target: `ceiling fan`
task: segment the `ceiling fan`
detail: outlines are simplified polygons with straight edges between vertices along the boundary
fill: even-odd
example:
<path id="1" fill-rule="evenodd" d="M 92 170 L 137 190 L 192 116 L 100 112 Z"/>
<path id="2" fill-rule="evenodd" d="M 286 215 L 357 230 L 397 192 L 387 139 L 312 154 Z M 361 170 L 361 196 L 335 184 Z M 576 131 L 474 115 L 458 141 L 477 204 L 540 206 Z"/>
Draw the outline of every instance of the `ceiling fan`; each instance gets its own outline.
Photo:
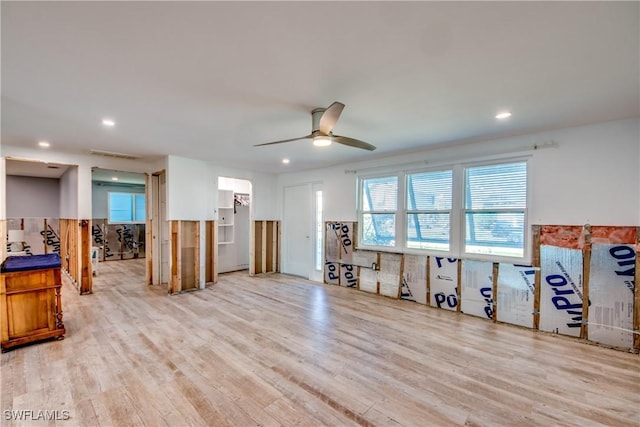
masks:
<path id="1" fill-rule="evenodd" d="M 288 139 L 254 145 L 255 146 L 261 146 L 277 144 L 306 139 L 312 139 L 315 146 L 328 146 L 333 142 L 357 148 L 373 151 L 376 147 L 368 143 L 356 139 L 338 135 L 334 135 L 332 131 L 345 105 L 339 102 L 334 102 L 327 108 L 317 108 L 311 111 L 312 119 L 312 131 L 309 135 Z"/>

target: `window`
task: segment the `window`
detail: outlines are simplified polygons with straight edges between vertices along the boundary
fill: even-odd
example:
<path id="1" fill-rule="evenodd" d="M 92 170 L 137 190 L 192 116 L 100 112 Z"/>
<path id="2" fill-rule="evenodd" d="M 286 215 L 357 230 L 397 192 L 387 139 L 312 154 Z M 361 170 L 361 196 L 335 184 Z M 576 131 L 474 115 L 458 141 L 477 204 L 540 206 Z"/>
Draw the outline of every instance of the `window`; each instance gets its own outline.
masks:
<path id="1" fill-rule="evenodd" d="M 493 260 L 502 258 L 526 260 L 527 212 L 527 162 L 523 160 L 512 160 L 494 164 L 452 165 L 444 169 L 394 173 L 384 176 L 359 178 L 359 245 L 363 248 L 384 250 L 423 251 L 440 256 L 486 258 Z"/>
<path id="2" fill-rule="evenodd" d="M 392 247 L 396 247 L 396 216 L 398 204 L 398 176 L 388 176 L 386 177 L 366 178 L 361 181 L 361 216 L 360 221 L 362 232 L 361 243 L 365 245 Z"/>
<path id="3" fill-rule="evenodd" d="M 407 215 L 406 224 L 406 247 L 413 249 L 428 249 L 449 251 L 450 247 L 450 238 L 452 199 L 452 191 L 453 175 L 452 170 L 416 173 L 407 175 L 406 196 Z"/>
<path id="4" fill-rule="evenodd" d="M 108 221 L 111 223 L 143 223 L 146 219 L 146 201 L 145 194 L 126 193 L 108 192 L 108 210 L 109 216 Z"/>
<path id="5" fill-rule="evenodd" d="M 465 241 L 464 252 L 471 254 L 481 254 L 512 257 L 524 257 L 525 219 L 527 204 L 527 171 L 525 162 L 512 163 L 465 168 Z"/>

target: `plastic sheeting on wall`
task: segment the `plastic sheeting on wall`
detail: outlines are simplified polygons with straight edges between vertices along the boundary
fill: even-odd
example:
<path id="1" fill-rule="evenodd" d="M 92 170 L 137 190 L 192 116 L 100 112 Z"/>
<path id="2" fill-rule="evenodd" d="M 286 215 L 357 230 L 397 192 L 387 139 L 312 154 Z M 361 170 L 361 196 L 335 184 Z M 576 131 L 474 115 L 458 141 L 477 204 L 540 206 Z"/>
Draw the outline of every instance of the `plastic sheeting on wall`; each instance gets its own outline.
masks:
<path id="1" fill-rule="evenodd" d="M 401 298 L 421 303 L 422 304 L 427 304 L 426 292 L 427 282 L 427 256 L 415 255 L 404 255 L 404 269 L 401 293 Z"/>
<path id="2" fill-rule="evenodd" d="M 583 265 L 582 250 L 562 248 L 546 245 L 540 245 L 541 262 L 540 321 L 539 326 L 540 330 L 572 336 L 579 337 L 582 321 L 583 281 L 582 277 Z"/>
<path id="3" fill-rule="evenodd" d="M 380 294 L 389 297 L 398 298 L 400 287 L 402 260 L 402 254 L 385 253 L 381 253 L 380 258 L 380 270 L 378 273 L 378 278 L 380 285 Z"/>
<path id="4" fill-rule="evenodd" d="M 535 285 L 535 268 L 530 266 L 516 265 L 501 263 L 499 266 L 497 296 L 498 301 L 497 308 L 497 321 L 533 328 L 534 297 Z"/>
<path id="5" fill-rule="evenodd" d="M 466 314 L 469 314 L 489 319 L 493 319 L 493 263 L 467 260 L 462 260 L 462 278 L 461 283 L 462 287 L 461 294 L 461 311 Z"/>
<path id="6" fill-rule="evenodd" d="M 458 293 L 457 289 L 458 275 L 458 260 L 454 258 L 434 257 L 430 257 L 430 263 L 429 267 L 430 271 L 429 277 L 430 289 L 430 306 L 456 311 L 458 303 Z"/>
<path id="7" fill-rule="evenodd" d="M 592 246 L 589 285 L 589 297 L 590 303 L 588 318 L 588 338 L 593 341 L 609 345 L 629 348 L 633 347 L 633 307 L 635 268 L 635 261 L 636 255 L 633 245 L 603 245 L 597 244 Z"/>

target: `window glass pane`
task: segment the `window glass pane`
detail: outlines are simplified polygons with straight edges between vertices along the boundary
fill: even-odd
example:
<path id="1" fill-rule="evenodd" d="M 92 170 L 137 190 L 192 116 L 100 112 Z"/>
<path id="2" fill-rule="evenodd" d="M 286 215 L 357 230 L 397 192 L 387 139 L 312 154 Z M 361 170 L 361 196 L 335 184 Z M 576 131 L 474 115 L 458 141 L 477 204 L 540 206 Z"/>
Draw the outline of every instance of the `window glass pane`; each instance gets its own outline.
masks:
<path id="1" fill-rule="evenodd" d="M 446 213 L 413 213 L 407 214 L 407 247 L 417 249 L 449 250 L 449 244 L 450 216 L 448 212 Z"/>
<path id="2" fill-rule="evenodd" d="M 133 204 L 132 195 L 123 193 L 109 193 L 109 222 L 131 222 L 133 219 L 132 210 Z"/>
<path id="3" fill-rule="evenodd" d="M 362 219 L 362 243 L 366 245 L 387 246 L 395 246 L 395 214 L 370 214 L 364 213 Z"/>
<path id="4" fill-rule="evenodd" d="M 146 199 L 144 194 L 135 194 L 135 221 L 140 222 L 144 222 L 146 219 Z"/>
<path id="5" fill-rule="evenodd" d="M 468 212 L 466 216 L 465 252 L 469 253 L 517 257 L 522 257 L 524 254 L 524 212 L 518 213 L 474 213 Z"/>
<path id="6" fill-rule="evenodd" d="M 466 174 L 466 186 L 465 203 L 466 209 L 518 208 L 526 208 L 526 162 L 504 164 L 468 168 Z"/>
<path id="7" fill-rule="evenodd" d="M 362 201 L 363 211 L 395 211 L 397 208 L 397 201 L 398 179 L 396 176 L 387 177 L 364 179 L 362 187 Z"/>
<path id="8" fill-rule="evenodd" d="M 429 172 L 408 175 L 407 186 L 407 202 L 408 210 L 450 210 L 452 205 L 452 170 L 447 171 Z"/>

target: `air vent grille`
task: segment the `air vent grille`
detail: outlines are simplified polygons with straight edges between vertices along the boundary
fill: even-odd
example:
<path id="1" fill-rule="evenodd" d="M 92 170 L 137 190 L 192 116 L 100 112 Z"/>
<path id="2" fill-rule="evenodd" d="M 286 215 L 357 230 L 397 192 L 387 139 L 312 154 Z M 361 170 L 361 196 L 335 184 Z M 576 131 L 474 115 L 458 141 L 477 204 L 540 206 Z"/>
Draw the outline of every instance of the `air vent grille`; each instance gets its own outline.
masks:
<path id="1" fill-rule="evenodd" d="M 91 150 L 91 154 L 100 156 L 117 158 L 134 160 L 139 158 L 139 157 L 127 154 L 114 152 L 105 151 L 97 150 Z"/>

